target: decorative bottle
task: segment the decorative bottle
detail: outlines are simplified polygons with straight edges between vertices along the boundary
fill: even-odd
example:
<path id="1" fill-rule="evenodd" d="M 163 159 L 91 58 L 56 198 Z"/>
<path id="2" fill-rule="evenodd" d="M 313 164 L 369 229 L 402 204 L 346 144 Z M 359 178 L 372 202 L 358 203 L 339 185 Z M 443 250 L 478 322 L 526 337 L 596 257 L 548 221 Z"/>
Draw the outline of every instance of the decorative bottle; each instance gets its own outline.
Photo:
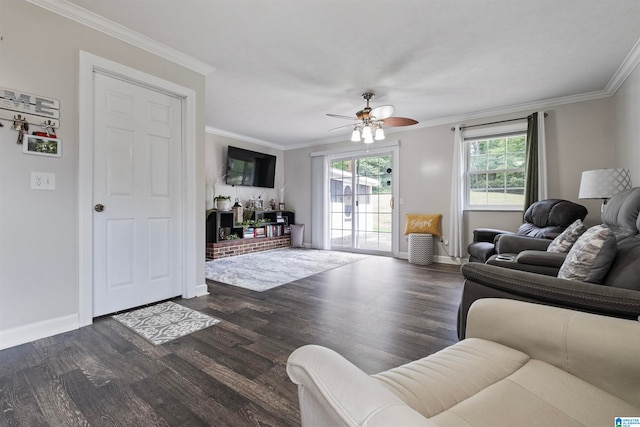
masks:
<path id="1" fill-rule="evenodd" d="M 236 198 L 235 203 L 232 208 L 234 221 L 234 224 L 243 222 L 243 208 L 241 204 L 240 205 L 239 200 L 240 199 Z"/>

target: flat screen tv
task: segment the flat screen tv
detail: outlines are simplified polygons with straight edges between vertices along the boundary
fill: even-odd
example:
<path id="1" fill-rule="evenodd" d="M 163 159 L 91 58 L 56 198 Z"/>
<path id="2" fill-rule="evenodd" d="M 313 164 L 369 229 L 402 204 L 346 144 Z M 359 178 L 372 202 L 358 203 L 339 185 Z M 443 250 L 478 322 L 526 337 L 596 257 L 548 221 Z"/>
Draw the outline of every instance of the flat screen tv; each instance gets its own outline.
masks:
<path id="1" fill-rule="evenodd" d="M 276 156 L 235 147 L 229 145 L 227 153 L 226 185 L 232 185 L 249 186 L 270 188 L 274 188 L 276 160 Z"/>

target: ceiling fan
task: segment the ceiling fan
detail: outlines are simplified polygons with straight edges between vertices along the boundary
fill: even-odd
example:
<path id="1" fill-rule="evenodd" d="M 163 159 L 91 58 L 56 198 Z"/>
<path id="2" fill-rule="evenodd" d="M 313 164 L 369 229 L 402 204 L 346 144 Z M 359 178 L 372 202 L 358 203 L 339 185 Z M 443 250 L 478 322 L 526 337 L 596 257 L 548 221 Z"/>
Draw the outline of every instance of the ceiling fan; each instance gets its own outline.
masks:
<path id="1" fill-rule="evenodd" d="M 374 108 L 370 107 L 369 102 L 376 95 L 371 92 L 362 93 L 362 96 L 366 101 L 366 107 L 356 113 L 356 118 L 344 115 L 328 114 L 326 116 L 342 119 L 350 120 L 355 122 L 351 124 L 337 127 L 330 130 L 331 131 L 353 126 L 354 128 L 351 139 L 354 142 L 358 142 L 362 139 L 366 143 L 372 143 L 376 140 L 383 140 L 385 137 L 382 125 L 395 127 L 400 126 L 407 126 L 417 124 L 417 120 L 401 117 L 391 117 L 395 109 L 393 105 L 385 105 Z"/>

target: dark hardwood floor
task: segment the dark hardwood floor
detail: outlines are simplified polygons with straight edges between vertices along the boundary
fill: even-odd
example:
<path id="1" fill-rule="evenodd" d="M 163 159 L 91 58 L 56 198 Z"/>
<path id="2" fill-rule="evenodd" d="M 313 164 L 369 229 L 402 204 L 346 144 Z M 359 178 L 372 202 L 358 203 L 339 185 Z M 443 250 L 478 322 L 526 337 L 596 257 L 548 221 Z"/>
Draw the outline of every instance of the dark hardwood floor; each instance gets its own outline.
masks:
<path id="1" fill-rule="evenodd" d="M 287 377 L 285 367 L 288 356 L 297 347 L 312 343 L 327 346 L 339 352 L 368 373 L 375 373 L 430 354 L 457 341 L 455 328 L 457 307 L 463 282 L 458 266 L 443 265 L 417 266 L 400 259 L 372 257 L 261 293 L 209 281 L 210 296 L 174 301 L 220 319 L 220 324 L 156 347 L 109 317 L 96 319 L 92 326 L 0 351 L 0 425 L 5 426 L 248 426 L 299 426 L 299 413 L 296 387 Z"/>

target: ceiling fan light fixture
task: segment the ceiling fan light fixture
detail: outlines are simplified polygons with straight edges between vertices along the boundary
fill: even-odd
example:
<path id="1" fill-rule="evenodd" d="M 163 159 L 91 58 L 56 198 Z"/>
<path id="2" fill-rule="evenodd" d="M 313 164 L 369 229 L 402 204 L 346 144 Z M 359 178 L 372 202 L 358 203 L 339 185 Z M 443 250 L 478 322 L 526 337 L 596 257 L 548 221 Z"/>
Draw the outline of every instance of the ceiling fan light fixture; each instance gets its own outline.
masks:
<path id="1" fill-rule="evenodd" d="M 362 141 L 367 144 L 382 140 L 386 138 L 384 130 L 381 126 L 389 127 L 410 126 L 418 123 L 418 121 L 409 118 L 392 116 L 396 108 L 392 105 L 384 105 L 373 108 L 370 105 L 370 101 L 374 96 L 374 92 L 366 92 L 361 95 L 366 102 L 366 106 L 361 110 L 356 112 L 355 119 L 349 116 L 333 114 L 327 114 L 327 116 L 351 121 L 355 120 L 355 123 L 337 127 L 330 131 L 351 127 L 354 126 L 350 141 L 355 142 Z"/>
<path id="2" fill-rule="evenodd" d="M 350 140 L 353 142 L 358 142 L 361 140 L 360 133 L 357 127 L 354 129 Z"/>
<path id="3" fill-rule="evenodd" d="M 372 143 L 373 141 L 373 136 L 372 131 L 370 125 L 365 125 L 362 130 L 362 137 L 367 143 L 367 140 L 371 140 Z"/>

